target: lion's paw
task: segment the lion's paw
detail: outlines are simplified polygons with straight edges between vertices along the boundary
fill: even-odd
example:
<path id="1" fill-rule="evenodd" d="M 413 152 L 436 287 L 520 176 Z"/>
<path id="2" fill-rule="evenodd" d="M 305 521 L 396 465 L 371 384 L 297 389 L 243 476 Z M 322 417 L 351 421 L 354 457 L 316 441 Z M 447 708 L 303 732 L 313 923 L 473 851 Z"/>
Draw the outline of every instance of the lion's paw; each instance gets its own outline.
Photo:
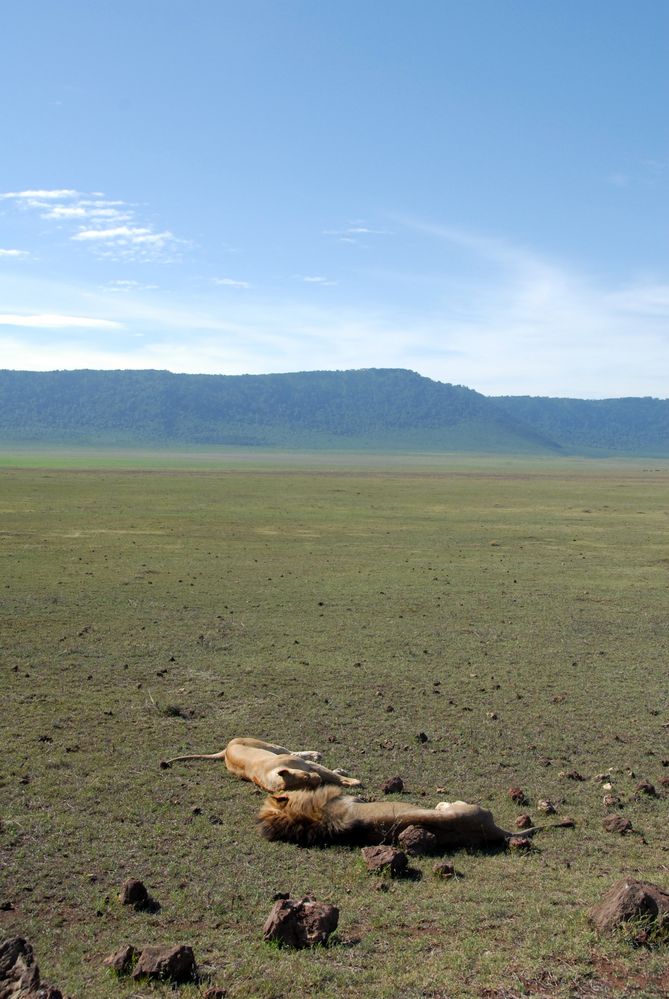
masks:
<path id="1" fill-rule="evenodd" d="M 301 759 L 306 761 L 313 762 L 317 762 L 321 761 L 322 757 L 322 753 L 315 751 L 295 751 L 292 755 L 296 756 Z"/>

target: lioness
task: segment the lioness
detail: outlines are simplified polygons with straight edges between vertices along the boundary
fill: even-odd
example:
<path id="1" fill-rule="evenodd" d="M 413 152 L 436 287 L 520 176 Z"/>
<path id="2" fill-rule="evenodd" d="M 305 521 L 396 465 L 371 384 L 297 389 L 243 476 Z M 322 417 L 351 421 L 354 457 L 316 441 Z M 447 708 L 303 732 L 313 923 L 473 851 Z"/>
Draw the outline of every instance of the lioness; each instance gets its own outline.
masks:
<path id="1" fill-rule="evenodd" d="M 166 768 L 179 761 L 196 760 L 223 760 L 229 771 L 244 780 L 250 781 L 271 793 L 308 788 L 312 789 L 324 784 L 349 787 L 360 786 L 361 781 L 322 766 L 317 762 L 321 757 L 320 753 L 312 751 L 291 751 L 282 747 L 251 738 L 235 738 L 229 742 L 223 751 L 211 754 L 193 754 L 176 757 L 161 763 L 161 767 Z"/>
<path id="2" fill-rule="evenodd" d="M 433 809 L 402 803 L 386 802 L 364 803 L 334 787 L 322 787 L 315 790 L 302 790 L 272 795 L 266 799 L 258 816 L 258 822 L 262 835 L 269 840 L 283 840 L 301 845 L 360 844 L 376 845 L 395 841 L 400 833 L 409 826 L 416 825 L 428 830 L 435 835 L 439 846 L 446 849 L 505 843 L 513 835 L 496 826 L 491 811 L 461 801 L 440 803 Z"/>

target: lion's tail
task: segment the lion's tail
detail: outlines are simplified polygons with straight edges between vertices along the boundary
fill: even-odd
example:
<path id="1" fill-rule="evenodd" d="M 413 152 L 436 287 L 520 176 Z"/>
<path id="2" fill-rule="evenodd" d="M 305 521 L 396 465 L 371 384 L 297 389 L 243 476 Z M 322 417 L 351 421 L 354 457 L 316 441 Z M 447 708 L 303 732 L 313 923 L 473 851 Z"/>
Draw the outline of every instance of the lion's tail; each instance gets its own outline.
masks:
<path id="1" fill-rule="evenodd" d="M 225 760 L 225 750 L 218 753 L 208 754 L 192 754 L 180 756 L 166 760 L 161 761 L 160 765 L 162 769 L 168 769 L 173 763 L 183 761 L 208 759 L 207 760 Z"/>
<path id="2" fill-rule="evenodd" d="M 314 790 L 299 790 L 267 797 L 257 817 L 261 834 L 268 840 L 283 840 L 305 846 L 326 845 L 333 842 L 352 825 L 349 813 L 351 799 L 343 795 L 341 789 L 335 786 L 325 785 Z"/>

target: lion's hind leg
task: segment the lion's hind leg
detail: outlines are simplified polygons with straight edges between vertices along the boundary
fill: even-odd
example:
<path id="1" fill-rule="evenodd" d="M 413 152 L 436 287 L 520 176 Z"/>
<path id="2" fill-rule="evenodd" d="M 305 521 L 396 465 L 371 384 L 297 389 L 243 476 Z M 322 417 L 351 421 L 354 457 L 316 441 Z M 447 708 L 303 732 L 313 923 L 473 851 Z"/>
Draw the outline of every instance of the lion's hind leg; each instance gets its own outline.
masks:
<path id="1" fill-rule="evenodd" d="M 322 758 L 322 753 L 315 751 L 287 751 L 292 755 L 309 762 L 319 762 Z"/>

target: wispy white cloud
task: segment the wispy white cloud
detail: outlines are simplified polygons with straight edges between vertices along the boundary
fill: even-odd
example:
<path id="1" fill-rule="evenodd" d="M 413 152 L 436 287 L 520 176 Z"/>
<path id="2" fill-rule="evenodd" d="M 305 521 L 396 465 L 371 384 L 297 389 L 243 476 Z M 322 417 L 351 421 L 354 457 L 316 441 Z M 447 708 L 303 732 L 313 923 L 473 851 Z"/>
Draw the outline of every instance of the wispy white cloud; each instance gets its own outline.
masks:
<path id="1" fill-rule="evenodd" d="M 243 280 L 235 279 L 228 277 L 223 277 L 221 278 L 213 278 L 212 283 L 219 286 L 241 289 L 249 289 L 251 286 L 250 282 Z"/>
<path id="2" fill-rule="evenodd" d="M 337 282 L 326 277 L 318 275 L 296 275 L 297 279 L 302 281 L 307 284 L 311 284 L 323 286 L 333 286 L 337 284 Z"/>
<path id="3" fill-rule="evenodd" d="M 98 256 L 124 261 L 140 262 L 173 260 L 187 243 L 167 230 L 157 230 L 140 219 L 135 207 L 119 199 L 107 199 L 102 192 L 84 194 L 73 189 L 29 189 L 1 194 L 0 198 L 12 202 L 19 210 L 37 212 L 42 219 L 58 223 L 63 227 L 69 223 L 80 227 L 69 236 L 72 241 L 86 245 Z"/>
<path id="4" fill-rule="evenodd" d="M 113 293 L 131 293 L 145 291 L 157 290 L 159 286 L 155 284 L 148 284 L 132 279 L 118 279 L 107 283 L 106 288 Z"/>
<path id="5" fill-rule="evenodd" d="M 6 249 L 0 248 L 0 257 L 15 258 L 20 258 L 29 256 L 28 251 L 23 250 L 19 249 L 7 248 Z"/>
<path id="6" fill-rule="evenodd" d="M 74 328 L 97 329 L 102 330 L 121 329 L 124 324 L 111 320 L 91 317 L 54 314 L 35 314 L 31 315 L 15 314 L 0 314 L 0 326 L 23 327 L 37 329 L 57 329 Z"/>
<path id="7" fill-rule="evenodd" d="M 8 200 L 27 201 L 44 201 L 70 199 L 70 198 L 79 197 L 79 192 L 72 189 L 30 189 L 16 192 L 7 192 L 0 195 L 0 199 Z"/>
<path id="8" fill-rule="evenodd" d="M 356 220 L 340 228 L 322 230 L 322 235 L 337 237 L 341 242 L 356 243 L 361 236 L 376 236 L 393 235 L 389 230 L 371 227 L 362 220 Z"/>

